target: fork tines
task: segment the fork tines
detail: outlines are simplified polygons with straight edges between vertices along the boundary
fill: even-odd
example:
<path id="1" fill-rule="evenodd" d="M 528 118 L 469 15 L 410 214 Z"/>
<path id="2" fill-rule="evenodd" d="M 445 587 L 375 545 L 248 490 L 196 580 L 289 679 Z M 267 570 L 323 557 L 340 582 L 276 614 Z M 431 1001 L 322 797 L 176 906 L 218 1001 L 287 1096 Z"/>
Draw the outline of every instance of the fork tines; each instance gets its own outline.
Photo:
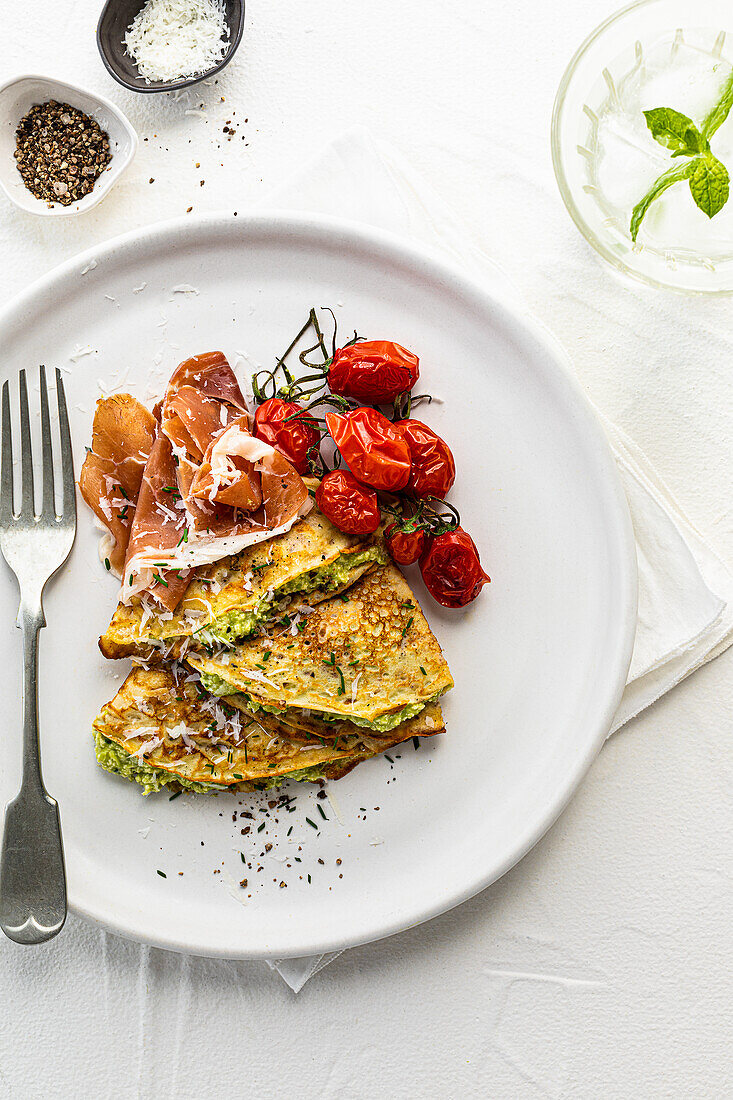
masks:
<path id="1" fill-rule="evenodd" d="M 34 503 L 33 459 L 26 374 L 24 368 L 18 375 L 20 435 L 19 457 L 21 466 L 20 491 L 20 507 L 15 507 L 13 487 L 13 435 L 10 410 L 10 382 L 5 381 L 2 388 L 2 456 L 0 468 L 0 527 L 7 526 L 16 519 L 75 522 L 75 494 L 72 451 L 67 409 L 61 372 L 56 368 L 56 391 L 59 422 L 61 483 L 60 508 L 56 509 L 54 464 L 48 393 L 45 366 L 39 366 L 40 385 L 41 439 L 41 508 L 36 510 Z"/>

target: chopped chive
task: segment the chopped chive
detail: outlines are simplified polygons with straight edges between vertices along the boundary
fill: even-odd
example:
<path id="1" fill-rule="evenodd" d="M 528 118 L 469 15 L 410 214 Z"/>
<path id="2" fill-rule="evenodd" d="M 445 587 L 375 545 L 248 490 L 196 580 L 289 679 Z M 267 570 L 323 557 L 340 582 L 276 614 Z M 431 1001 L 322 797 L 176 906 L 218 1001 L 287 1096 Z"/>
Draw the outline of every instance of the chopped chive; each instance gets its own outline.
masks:
<path id="1" fill-rule="evenodd" d="M 416 736 L 412 738 L 412 742 L 415 750 L 419 749 L 419 738 Z"/>
<path id="2" fill-rule="evenodd" d="M 310 885 L 311 883 L 311 876 L 309 873 L 307 876 L 307 880 Z"/>
<path id="3" fill-rule="evenodd" d="M 105 566 L 108 571 L 111 569 L 111 565 L 110 560 L 109 558 L 105 558 L 104 561 Z"/>
<path id="4" fill-rule="evenodd" d="M 406 625 L 402 630 L 402 637 L 404 638 L 406 634 L 409 630 L 413 622 L 414 617 L 411 616 Z"/>
<path id="5" fill-rule="evenodd" d="M 384 754 L 387 760 L 392 764 L 394 763 L 394 762 L 393 758 L 386 753 Z"/>
<path id="6" fill-rule="evenodd" d="M 161 870 L 157 870 L 157 874 L 161 877 L 163 878 L 167 878 L 167 875 Z"/>
<path id="7" fill-rule="evenodd" d="M 323 809 L 322 805 L 319 802 L 317 805 L 317 809 L 318 809 L 323 819 L 327 821 L 328 819 Z"/>
<path id="8" fill-rule="evenodd" d="M 179 791 L 169 796 L 169 801 L 175 800 L 177 798 L 184 792 L 180 791 Z"/>
<path id="9" fill-rule="evenodd" d="M 168 582 L 161 577 L 159 573 L 155 572 L 153 574 L 154 581 L 155 580 L 167 588 L 169 587 Z"/>
<path id="10" fill-rule="evenodd" d="M 264 830 L 266 823 L 263 821 L 258 827 L 257 832 L 258 830 L 258 833 Z"/>
<path id="11" fill-rule="evenodd" d="M 287 834 L 285 834 L 289 837 L 291 834 L 293 830 L 293 826 L 291 826 L 288 830 Z"/>
<path id="12" fill-rule="evenodd" d="M 318 830 L 318 826 L 308 817 L 306 817 L 306 822 L 312 827 L 316 830 Z"/>
<path id="13" fill-rule="evenodd" d="M 420 670 L 423 675 L 427 675 L 425 668 L 423 666 L 419 666 L 420 668 Z"/>
<path id="14" fill-rule="evenodd" d="M 242 852 L 240 852 L 240 856 L 242 863 L 246 863 L 246 859 L 244 853 Z"/>

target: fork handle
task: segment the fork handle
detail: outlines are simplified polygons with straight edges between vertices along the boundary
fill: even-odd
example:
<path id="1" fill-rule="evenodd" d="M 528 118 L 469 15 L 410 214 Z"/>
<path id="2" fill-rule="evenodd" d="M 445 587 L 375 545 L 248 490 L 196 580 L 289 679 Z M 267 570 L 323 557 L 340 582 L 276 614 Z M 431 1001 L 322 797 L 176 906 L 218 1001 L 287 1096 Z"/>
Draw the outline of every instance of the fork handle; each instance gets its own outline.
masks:
<path id="1" fill-rule="evenodd" d="M 38 734 L 37 687 L 38 632 L 45 623 L 40 597 L 31 604 L 21 601 L 17 624 L 23 631 L 24 669 L 23 694 L 23 772 L 20 793 L 7 805 L 0 863 L 0 926 L 8 937 L 21 944 L 37 944 L 49 940 L 62 929 L 67 912 L 65 867 L 57 802 L 45 790 L 41 773 Z"/>

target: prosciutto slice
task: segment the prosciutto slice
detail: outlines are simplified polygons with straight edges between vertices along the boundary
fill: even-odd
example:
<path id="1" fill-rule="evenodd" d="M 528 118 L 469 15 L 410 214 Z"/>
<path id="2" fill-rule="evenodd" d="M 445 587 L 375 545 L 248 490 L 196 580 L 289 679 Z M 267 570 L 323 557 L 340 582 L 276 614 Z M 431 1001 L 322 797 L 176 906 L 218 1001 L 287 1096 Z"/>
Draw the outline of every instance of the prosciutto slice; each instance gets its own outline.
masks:
<path id="1" fill-rule="evenodd" d="M 179 364 L 171 377 L 166 392 L 164 403 L 169 403 L 176 393 L 185 387 L 191 387 L 203 396 L 232 406 L 240 412 L 246 412 L 247 408 L 234 372 L 222 352 L 217 351 L 191 357 Z"/>
<path id="2" fill-rule="evenodd" d="M 180 495 L 177 487 L 175 462 L 170 441 L 162 431 L 158 431 L 143 475 L 129 539 L 122 586 L 122 602 L 129 602 L 131 593 L 148 592 L 170 612 L 176 607 L 188 585 L 191 572 L 168 567 L 177 546 L 185 537 L 187 523 L 185 511 L 179 508 Z"/>
<path id="3" fill-rule="evenodd" d="M 107 399 L 119 403 L 118 420 L 114 425 L 106 408 L 100 438 L 96 416 L 93 446 L 82 492 L 115 540 L 115 568 L 122 571 L 121 603 L 130 603 L 134 596 L 148 594 L 171 613 L 182 597 L 195 567 L 213 562 L 286 531 L 313 506 L 301 476 L 278 451 L 252 435 L 246 405 L 235 376 L 222 353 L 216 352 L 187 359 L 175 371 L 154 416 L 128 395 Z M 117 497 L 109 492 L 103 477 L 112 476 L 128 493 L 128 484 L 120 479 L 120 469 L 129 477 L 131 490 L 125 512 L 114 513 Z M 99 464 L 108 455 L 111 474 Z"/>
<path id="4" fill-rule="evenodd" d="M 107 531 L 101 554 L 109 560 L 112 571 L 121 576 L 144 470 L 154 442 L 156 427 L 156 419 L 142 404 L 128 394 L 119 394 L 98 401 L 93 422 L 92 445 L 86 456 L 79 478 L 79 487 L 84 499 Z"/>

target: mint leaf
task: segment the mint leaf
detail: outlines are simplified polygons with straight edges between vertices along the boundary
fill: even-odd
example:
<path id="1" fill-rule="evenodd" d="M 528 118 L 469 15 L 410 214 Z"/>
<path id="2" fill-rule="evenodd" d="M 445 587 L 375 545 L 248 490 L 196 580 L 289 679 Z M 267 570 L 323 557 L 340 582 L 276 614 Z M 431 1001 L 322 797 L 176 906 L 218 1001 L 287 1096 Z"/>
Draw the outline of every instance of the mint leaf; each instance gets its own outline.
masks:
<path id="1" fill-rule="evenodd" d="M 657 179 L 645 196 L 633 209 L 630 224 L 631 241 L 636 242 L 641 223 L 651 203 L 665 191 L 676 183 L 691 177 L 700 158 L 675 165 Z"/>
<path id="2" fill-rule="evenodd" d="M 652 137 L 660 144 L 673 151 L 673 155 L 692 155 L 707 151 L 709 144 L 689 117 L 670 108 L 661 107 L 643 112 Z"/>
<path id="3" fill-rule="evenodd" d="M 706 117 L 702 124 L 702 133 L 707 140 L 716 132 L 727 118 L 733 104 L 733 72 L 721 91 L 721 96 L 719 100 Z"/>
<path id="4" fill-rule="evenodd" d="M 689 180 L 691 194 L 697 206 L 710 218 L 716 215 L 727 202 L 729 195 L 729 175 L 725 166 L 711 154 L 693 161 L 693 170 Z"/>

